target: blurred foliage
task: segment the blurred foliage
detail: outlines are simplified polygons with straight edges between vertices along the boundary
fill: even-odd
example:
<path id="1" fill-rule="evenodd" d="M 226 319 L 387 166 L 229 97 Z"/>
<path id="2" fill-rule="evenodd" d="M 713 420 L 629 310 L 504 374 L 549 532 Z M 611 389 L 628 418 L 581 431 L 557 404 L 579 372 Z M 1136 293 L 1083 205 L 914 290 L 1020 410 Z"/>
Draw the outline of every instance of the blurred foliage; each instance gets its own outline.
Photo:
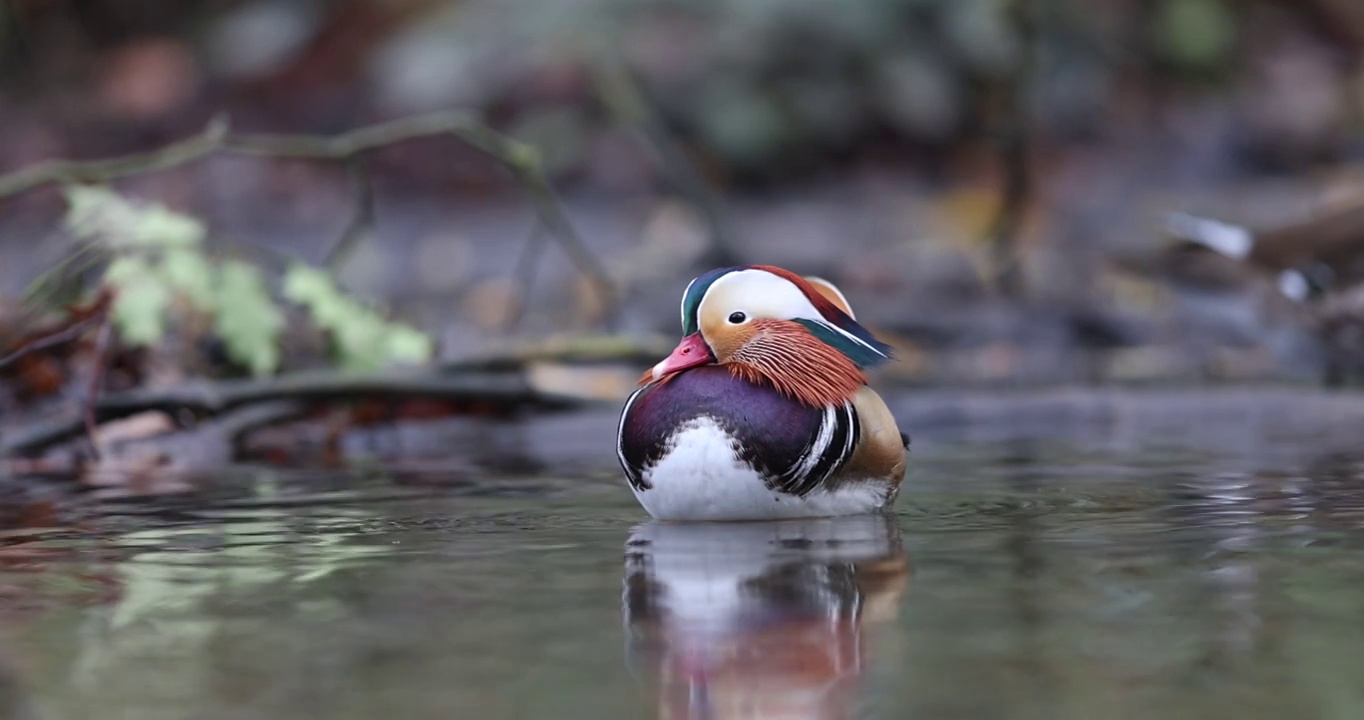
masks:
<path id="1" fill-rule="evenodd" d="M 338 289 L 332 277 L 324 271 L 301 264 L 294 264 L 285 277 L 283 292 L 286 298 L 307 308 L 314 323 L 331 334 L 337 359 L 344 369 L 359 370 L 373 370 L 392 363 L 420 363 L 429 360 L 433 353 L 433 345 L 428 337 L 410 326 L 387 321 L 376 311 L 347 296 Z"/>
<path id="2" fill-rule="evenodd" d="M 106 188 L 74 187 L 67 190 L 69 209 L 66 221 L 68 229 L 79 240 L 97 245 L 115 256 L 105 273 L 102 284 L 114 290 L 113 321 L 123 340 L 132 346 L 146 346 L 161 342 L 166 332 L 167 315 L 176 296 L 184 297 L 195 310 L 212 313 L 216 310 L 212 290 L 212 271 L 202 253 L 201 242 L 205 234 L 204 228 L 196 221 L 156 205 L 139 208 Z"/>
<path id="3" fill-rule="evenodd" d="M 1017 120 L 1002 112 L 999 94 L 1021 81 L 1042 134 L 1052 138 L 1102 137 L 1144 92 L 1160 104 L 1197 102 L 1165 90 L 1180 86 L 1226 100 L 1257 90 L 1263 62 L 1282 52 L 1300 55 L 1305 37 L 1331 52 L 1314 71 L 1347 80 L 1364 45 L 1364 7 L 1347 0 L 1231 2 L 1227 0 L 866 0 L 848 4 L 814 0 L 568 0 L 552 3 L 524 0 L 415 0 L 363 4 L 302 0 L 208 3 L 145 0 L 131 5 L 32 3 L 18 5 L 0 54 L 8 81 L 0 93 L 84 108 L 75 123 L 186 128 L 201 124 L 209 107 L 277 127 L 327 131 L 363 120 L 451 107 L 484 109 L 503 128 L 542 148 L 561 177 L 595 180 L 611 176 L 621 151 L 604 152 L 601 140 L 618 124 L 590 68 L 604 61 L 628 66 L 668 124 L 724 179 L 774 178 L 863 155 L 883 158 L 886 148 L 952 148 Z M 404 163 L 419 172 L 424 159 L 408 157 Z M 85 148 L 100 142 L 91 135 L 77 141 Z M 1031 67 L 1029 79 L 1015 75 L 1022 66 Z M 79 98 L 56 88 L 81 88 Z"/>
<path id="4" fill-rule="evenodd" d="M 154 204 L 138 205 L 103 187 L 71 187 L 67 192 L 69 207 L 67 227 L 78 240 L 96 245 L 112 256 L 100 284 L 114 291 L 112 319 L 122 341 L 133 347 L 161 344 L 173 323 L 193 333 L 197 317 L 211 318 L 213 331 L 222 342 L 228 358 L 256 375 L 268 375 L 280 368 L 280 335 L 285 327 L 285 316 L 272 297 L 261 270 L 243 261 L 208 257 L 202 242 L 207 233 L 201 222 Z M 429 360 L 434 350 L 430 339 L 410 326 L 388 321 L 379 312 L 344 294 L 325 271 L 294 262 L 285 273 L 283 296 L 307 308 L 314 323 L 333 338 L 337 362 L 345 369 L 370 370 L 394 363 L 418 363 Z"/>
<path id="5" fill-rule="evenodd" d="M 1182 66 L 1194 69 L 1219 67 L 1228 60 L 1235 41 L 1235 18 L 1230 9 L 1221 0 L 1168 0 L 1161 5 L 1155 26 L 1155 42 L 1170 60 Z"/>
<path id="6" fill-rule="evenodd" d="M 280 362 L 279 335 L 285 324 L 283 316 L 271 299 L 260 273 L 256 268 L 239 261 L 225 261 L 220 267 L 214 288 L 216 304 L 214 329 L 225 343 L 230 358 L 248 368 L 256 375 L 268 374 L 277 368 Z"/>
<path id="7" fill-rule="evenodd" d="M 1152 218 L 1176 209 L 1267 228 L 1310 213 L 1326 174 L 1364 158 L 1364 4 L 1354 0 L 732 0 L 392 0 L 370 3 L 282 0 L 198 3 L 139 0 L 128 3 L 9 2 L 0 38 L 0 166 L 20 168 L 53 157 L 94 158 L 153 148 L 200 132 L 216 116 L 229 118 L 235 131 L 325 134 L 431 110 L 463 110 L 534 148 L 595 252 L 610 254 L 613 278 L 628 299 L 624 323 L 661 330 L 676 310 L 655 285 L 682 283 L 703 265 L 762 259 L 829 275 L 865 306 L 868 321 L 930 348 L 956 347 L 981 376 L 1004 377 L 1061 366 L 1043 353 L 1028 363 L 985 312 L 996 255 L 983 237 L 1015 236 L 1023 284 L 1047 310 L 1010 319 L 1021 339 L 1082 344 L 1097 335 L 1136 337 L 1135 333 L 1074 331 L 1068 308 L 1110 306 L 1157 343 L 1204 343 L 1203 320 L 1218 329 L 1217 350 L 1244 359 L 1243 341 L 1281 348 L 1274 356 L 1304 356 L 1296 339 L 1243 322 L 1256 308 L 1183 303 L 1120 264 L 1157 246 Z M 499 280 L 515 262 L 505 210 L 516 181 L 474 150 L 419 141 L 366 155 L 363 168 L 381 213 L 365 252 L 382 261 L 349 263 L 346 281 L 438 324 L 450 348 L 473 347 L 523 299 Z M 207 211 L 219 232 L 317 258 L 316 232 L 351 209 L 339 171 L 275 163 L 265 169 L 217 161 L 126 181 L 140 195 Z M 334 284 L 287 281 L 329 340 L 333 361 L 352 368 L 429 353 L 413 334 L 381 330 L 378 310 L 333 301 Z M 124 333 L 144 341 L 165 332 L 157 308 L 186 306 L 212 319 L 214 336 L 241 332 L 212 312 L 219 269 L 194 266 L 202 252 L 168 252 L 151 264 L 122 263 L 115 276 L 165 276 L 122 301 L 143 308 Z M 558 331 L 575 323 L 574 285 L 552 270 L 536 275 L 524 332 Z M 40 192 L 0 209 L 0 244 L 46 227 L 52 208 Z M 264 323 L 257 338 L 223 340 L 235 362 L 258 370 L 273 365 Z M 1150 377 L 1204 364 L 1170 353 L 1132 363 Z M 952 378 L 963 362 L 925 360 L 922 372 Z M 673 202 L 702 217 L 700 224 L 667 222 Z M 1244 201 L 1248 185 L 1280 183 L 1285 189 Z M 28 279 L 9 262 L 0 287 Z M 214 281 L 169 284 L 208 272 Z"/>

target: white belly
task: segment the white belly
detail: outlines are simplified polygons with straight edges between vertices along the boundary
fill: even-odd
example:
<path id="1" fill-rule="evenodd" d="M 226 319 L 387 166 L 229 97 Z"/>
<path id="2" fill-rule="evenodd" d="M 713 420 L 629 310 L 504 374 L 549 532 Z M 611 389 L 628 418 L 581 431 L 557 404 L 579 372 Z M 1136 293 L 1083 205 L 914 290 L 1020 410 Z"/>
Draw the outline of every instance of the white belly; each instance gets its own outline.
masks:
<path id="1" fill-rule="evenodd" d="M 672 450 L 642 475 L 648 490 L 635 490 L 635 496 L 650 515 L 661 520 L 747 520 L 854 515 L 878 510 L 886 504 L 887 488 L 876 483 L 848 481 L 833 492 L 818 490 L 801 497 L 776 492 L 766 487 L 761 476 L 736 457 L 731 437 L 710 418 L 697 418 L 676 432 L 670 442 Z"/>

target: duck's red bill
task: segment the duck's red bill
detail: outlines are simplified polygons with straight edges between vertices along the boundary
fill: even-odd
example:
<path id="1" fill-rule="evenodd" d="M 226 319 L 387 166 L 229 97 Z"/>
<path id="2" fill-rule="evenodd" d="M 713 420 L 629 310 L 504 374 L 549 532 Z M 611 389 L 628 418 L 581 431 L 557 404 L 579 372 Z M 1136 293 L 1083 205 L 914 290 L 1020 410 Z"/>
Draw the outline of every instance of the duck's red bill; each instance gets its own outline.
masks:
<path id="1" fill-rule="evenodd" d="M 707 344 L 698 332 L 683 338 L 679 344 L 669 356 L 655 366 L 652 371 L 652 376 L 655 381 L 672 374 L 694 367 L 714 362 L 714 358 Z"/>

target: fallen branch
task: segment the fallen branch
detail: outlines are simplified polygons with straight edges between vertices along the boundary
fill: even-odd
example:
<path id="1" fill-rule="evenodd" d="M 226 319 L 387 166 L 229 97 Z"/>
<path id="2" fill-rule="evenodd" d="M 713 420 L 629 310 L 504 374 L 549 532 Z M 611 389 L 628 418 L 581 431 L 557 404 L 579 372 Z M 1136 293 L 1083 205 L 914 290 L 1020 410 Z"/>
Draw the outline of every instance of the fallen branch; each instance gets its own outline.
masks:
<path id="1" fill-rule="evenodd" d="M 560 409 L 584 405 L 582 398 L 546 393 L 533 388 L 523 376 L 511 373 L 413 374 L 350 375 L 318 372 L 293 374 L 257 380 L 197 381 L 162 389 L 143 389 L 107 395 L 95 402 L 90 411 L 98 423 L 149 410 L 158 410 L 172 414 L 185 410 L 207 416 L 217 415 L 248 404 L 280 400 L 294 400 L 311 403 L 351 401 L 369 399 L 419 399 L 471 402 L 489 402 L 515 406 Z M 0 439 L 0 457 L 28 454 L 68 439 L 82 432 L 86 422 L 83 412 L 45 424 L 39 423 Z"/>
<path id="2" fill-rule="evenodd" d="M 3 483 L 6 473 L 16 476 L 47 476 L 67 480 L 76 476 L 85 488 L 99 488 L 100 499 L 125 498 L 183 492 L 193 488 L 192 476 L 205 471 L 219 473 L 234 462 L 238 443 L 251 431 L 297 419 L 305 415 L 307 408 L 302 402 L 276 401 L 245 406 L 181 430 L 168 431 L 152 421 L 150 427 L 129 426 L 121 432 L 112 429 L 117 423 L 106 424 L 104 430 L 109 436 L 102 439 L 103 455 L 94 461 L 74 455 L 58 455 L 39 458 L 0 459 L 0 492 L 6 488 Z M 36 477 L 24 477 L 26 483 L 32 483 Z M 137 423 L 139 417 L 135 416 L 126 422 Z"/>
<path id="3" fill-rule="evenodd" d="M 130 469 L 155 469 L 162 471 L 174 468 L 186 469 L 223 467 L 233 462 L 237 442 L 246 434 L 257 429 L 296 419 L 306 414 L 305 404 L 295 401 L 269 401 L 237 408 L 195 425 L 188 429 L 145 437 L 128 439 L 109 445 L 106 457 L 92 467 L 94 473 L 115 476 Z"/>
<path id="4" fill-rule="evenodd" d="M 270 158 L 342 162 L 350 166 L 360 206 L 332 256 L 342 256 L 371 218 L 368 180 L 357 158 L 371 151 L 411 140 L 451 135 L 483 152 L 509 168 L 527 191 L 545 228 L 556 238 L 576 267 L 591 283 L 610 313 L 615 314 L 615 288 L 604 268 L 571 225 L 553 189 L 543 175 L 538 152 L 534 148 L 496 132 L 465 112 L 437 112 L 364 127 L 334 136 L 304 135 L 232 134 L 225 119 L 216 119 L 200 134 L 149 152 L 93 161 L 50 160 L 0 177 L 0 199 L 52 184 L 107 182 L 132 176 L 153 173 L 192 163 L 219 154 Z"/>

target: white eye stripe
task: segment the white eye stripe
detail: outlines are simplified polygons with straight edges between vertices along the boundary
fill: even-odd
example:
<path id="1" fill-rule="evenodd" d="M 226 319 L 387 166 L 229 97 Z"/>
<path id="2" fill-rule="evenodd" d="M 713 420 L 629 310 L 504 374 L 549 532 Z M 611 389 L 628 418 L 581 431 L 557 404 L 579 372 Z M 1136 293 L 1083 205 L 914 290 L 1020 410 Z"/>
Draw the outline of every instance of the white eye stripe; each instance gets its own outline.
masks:
<path id="1" fill-rule="evenodd" d="M 748 269 L 729 273 L 719 278 L 707 290 L 698 306 L 698 316 L 711 317 L 717 320 L 725 319 L 741 307 L 749 319 L 771 318 L 776 319 L 818 318 L 822 317 L 810 301 L 796 285 L 785 279 L 765 271 Z"/>

